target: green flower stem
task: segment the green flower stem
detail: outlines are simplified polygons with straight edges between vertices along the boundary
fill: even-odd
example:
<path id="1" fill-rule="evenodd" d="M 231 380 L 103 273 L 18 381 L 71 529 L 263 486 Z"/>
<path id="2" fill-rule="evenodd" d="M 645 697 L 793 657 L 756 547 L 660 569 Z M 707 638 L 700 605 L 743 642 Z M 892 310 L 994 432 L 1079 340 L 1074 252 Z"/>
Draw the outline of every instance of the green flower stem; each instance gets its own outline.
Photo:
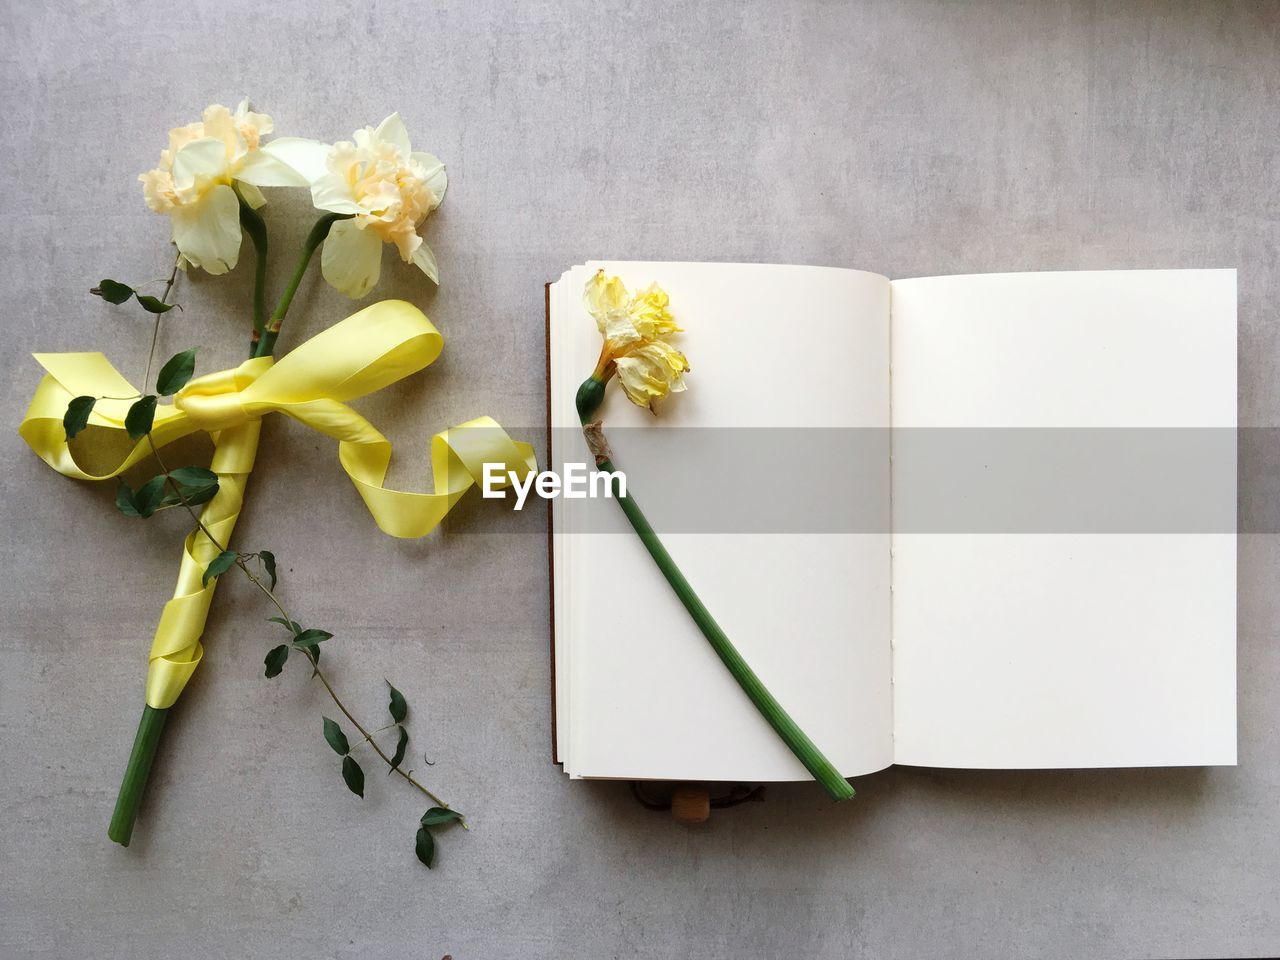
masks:
<path id="1" fill-rule="evenodd" d="M 747 663 L 700 599 L 660 540 L 637 503 L 629 494 L 622 492 L 614 479 L 612 493 L 659 569 L 725 666 L 762 715 L 796 756 L 835 801 L 844 800 L 856 795 L 853 788 L 782 707 Z M 604 395 L 604 382 L 592 376 L 583 384 L 577 395 L 577 407 L 584 427 L 590 422 Z M 616 468 L 610 458 L 597 458 L 597 469 L 612 473 Z"/>
<path id="2" fill-rule="evenodd" d="M 268 246 L 266 226 L 262 217 L 238 194 L 241 225 L 245 233 L 249 235 L 254 245 L 256 258 L 255 265 L 253 312 L 253 334 L 249 353 L 252 357 L 265 330 L 266 320 L 265 288 Z"/>
<path id="3" fill-rule="evenodd" d="M 272 355 L 281 325 L 315 252 L 325 240 L 333 224 L 340 220 L 350 219 L 352 215 L 330 213 L 321 217 L 314 225 L 305 242 L 293 275 L 280 300 L 267 322 L 264 333 L 252 356 L 258 357 Z"/>
<path id="4" fill-rule="evenodd" d="M 139 806 L 149 775 L 167 715 L 167 709 L 157 709 L 147 705 L 142 712 L 137 732 L 107 833 L 111 840 L 124 846 L 128 846 Z"/>

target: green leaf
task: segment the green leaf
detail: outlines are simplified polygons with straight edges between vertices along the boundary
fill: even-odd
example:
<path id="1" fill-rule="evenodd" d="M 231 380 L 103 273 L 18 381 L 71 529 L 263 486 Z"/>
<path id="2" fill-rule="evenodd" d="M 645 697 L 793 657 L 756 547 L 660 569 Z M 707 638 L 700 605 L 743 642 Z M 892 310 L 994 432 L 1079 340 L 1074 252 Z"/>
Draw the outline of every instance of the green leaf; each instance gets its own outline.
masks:
<path id="1" fill-rule="evenodd" d="M 348 741 L 339 724 L 328 717 L 323 717 L 323 723 L 324 737 L 329 744 L 339 755 L 346 756 L 350 750 Z"/>
<path id="2" fill-rule="evenodd" d="M 78 396 L 69 401 L 63 420 L 64 432 L 68 441 L 72 439 L 87 426 L 88 420 L 96 402 L 96 398 L 91 396 Z"/>
<path id="3" fill-rule="evenodd" d="M 363 798 L 364 794 L 364 774 L 362 769 L 352 756 L 347 755 L 343 757 L 342 770 L 343 777 L 350 791 Z"/>
<path id="4" fill-rule="evenodd" d="M 138 515 L 143 518 L 150 518 L 160 507 L 164 499 L 165 475 L 158 475 L 139 487 L 133 495 L 133 503 Z"/>
<path id="5" fill-rule="evenodd" d="M 154 314 L 162 314 L 167 312 L 173 308 L 177 304 L 166 303 L 153 296 L 138 294 L 137 299 L 140 305 L 148 312 Z"/>
<path id="6" fill-rule="evenodd" d="M 326 631 L 312 628 L 303 630 L 295 634 L 294 644 L 299 647 L 313 647 L 326 640 L 332 638 L 332 634 Z"/>
<path id="7" fill-rule="evenodd" d="M 406 729 L 401 725 L 399 728 L 399 738 L 395 752 L 391 762 L 391 770 L 388 771 L 388 775 L 399 766 L 405 755 L 409 740 L 409 736 Z"/>
<path id="8" fill-rule="evenodd" d="M 163 506 L 172 506 L 181 504 L 184 500 L 188 506 L 200 505 L 212 499 L 218 491 L 218 484 L 197 487 L 186 487 L 179 485 L 182 496 L 171 490 L 165 496 Z"/>
<path id="9" fill-rule="evenodd" d="M 264 570 L 270 579 L 270 588 L 273 592 L 277 584 L 277 572 L 276 561 L 273 553 L 269 551 L 259 551 L 258 555 Z"/>
<path id="10" fill-rule="evenodd" d="M 194 372 L 196 349 L 189 349 L 176 354 L 165 363 L 158 374 L 156 388 L 160 395 L 170 396 L 177 393 L 191 378 Z"/>
<path id="11" fill-rule="evenodd" d="M 394 722 L 399 723 L 403 723 L 407 715 L 407 703 L 404 697 L 389 681 L 386 681 L 390 691 L 389 712 Z"/>
<path id="12" fill-rule="evenodd" d="M 91 289 L 91 294 L 98 296 L 113 304 L 118 305 L 123 303 L 133 296 L 135 292 L 133 288 L 125 284 L 109 279 L 103 279 L 97 287 Z"/>
<path id="13" fill-rule="evenodd" d="M 164 498 L 161 505 L 167 507 L 179 505 L 185 497 L 187 505 L 192 506 L 202 504 L 212 499 L 219 489 L 218 477 L 213 471 L 196 467 L 183 467 L 171 471 L 168 476 L 181 489 L 182 497 L 171 491 Z"/>
<path id="14" fill-rule="evenodd" d="M 269 651 L 264 659 L 266 678 L 272 678 L 280 674 L 289 654 L 289 648 L 287 644 L 282 644 Z"/>
<path id="15" fill-rule="evenodd" d="M 218 483 L 218 475 L 211 470 L 199 467 L 190 466 L 175 469 L 169 472 L 169 477 L 182 487 L 197 488 Z"/>
<path id="16" fill-rule="evenodd" d="M 434 858 L 435 850 L 434 840 L 430 832 L 424 827 L 420 827 L 416 833 L 415 850 L 418 859 L 430 869 Z"/>
<path id="17" fill-rule="evenodd" d="M 236 562 L 238 555 L 235 551 L 226 550 L 220 553 L 207 566 L 202 577 L 202 585 L 207 586 L 209 581 L 230 569 Z"/>
<path id="18" fill-rule="evenodd" d="M 136 440 L 150 432 L 153 423 L 157 399 L 154 395 L 147 395 L 135 402 L 130 408 L 126 416 L 125 425 L 129 438 Z"/>
<path id="19" fill-rule="evenodd" d="M 134 494 L 132 489 L 125 481 L 120 481 L 117 488 L 115 504 L 117 508 L 123 515 L 136 518 L 141 516 L 134 504 Z"/>
<path id="20" fill-rule="evenodd" d="M 199 467 L 181 467 L 169 472 L 169 478 L 181 488 L 189 503 L 205 502 L 215 494 L 219 487 L 219 479 L 217 474 L 211 470 Z"/>
<path id="21" fill-rule="evenodd" d="M 184 490 L 183 494 L 189 507 L 203 504 L 211 500 L 218 493 L 219 487 L 215 484 L 193 490 Z M 172 499 L 176 502 L 181 502 L 175 495 Z M 166 500 L 170 499 L 166 496 Z"/>
<path id="22" fill-rule="evenodd" d="M 439 807 L 431 807 L 423 816 L 420 821 L 423 827 L 428 827 L 456 821 L 462 821 L 462 815 L 455 810 Z"/>
<path id="23" fill-rule="evenodd" d="M 282 625 L 292 633 L 295 634 L 302 632 L 301 626 L 293 621 L 287 620 L 282 617 L 273 616 L 267 619 L 271 622 L 277 623 Z"/>
<path id="24" fill-rule="evenodd" d="M 311 659 L 314 664 L 318 664 L 320 657 L 320 649 L 319 644 L 332 637 L 332 634 L 320 629 L 303 629 L 295 623 L 296 630 L 294 640 L 294 646 L 306 653 Z"/>

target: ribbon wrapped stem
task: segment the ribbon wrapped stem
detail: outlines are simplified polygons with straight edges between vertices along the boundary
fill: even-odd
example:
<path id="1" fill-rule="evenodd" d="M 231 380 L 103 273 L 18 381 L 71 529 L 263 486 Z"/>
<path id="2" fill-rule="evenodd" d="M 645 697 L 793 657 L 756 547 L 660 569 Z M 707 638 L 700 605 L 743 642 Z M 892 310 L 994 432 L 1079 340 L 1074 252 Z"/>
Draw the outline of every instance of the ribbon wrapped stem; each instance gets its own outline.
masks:
<path id="1" fill-rule="evenodd" d="M 254 420 L 218 432 L 211 467 L 220 480 L 218 492 L 203 509 L 199 526 L 186 539 L 173 597 L 166 605 L 156 630 L 149 661 L 145 705 L 107 834 L 111 840 L 127 847 L 156 752 L 167 711 L 176 700 L 202 658 L 203 650 L 200 640 L 218 579 L 202 584 L 204 568 L 228 545 L 243 504 L 245 488 L 258 449 L 261 421 Z"/>

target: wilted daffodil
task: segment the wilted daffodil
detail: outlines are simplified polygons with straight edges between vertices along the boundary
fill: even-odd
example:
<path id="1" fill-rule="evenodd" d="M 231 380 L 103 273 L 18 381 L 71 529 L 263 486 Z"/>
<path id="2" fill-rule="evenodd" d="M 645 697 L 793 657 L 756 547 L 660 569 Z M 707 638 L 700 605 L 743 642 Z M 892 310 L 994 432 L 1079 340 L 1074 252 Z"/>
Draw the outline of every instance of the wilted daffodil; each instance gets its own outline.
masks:
<path id="1" fill-rule="evenodd" d="M 634 404 L 654 410 L 653 402 L 671 393 L 685 390 L 683 375 L 689 368 L 687 358 L 662 338 L 681 331 L 669 309 L 669 296 L 655 283 L 632 297 L 619 276 L 609 277 L 600 269 L 585 286 L 584 302 L 605 340 L 594 377 L 604 383 L 616 372 L 626 395 Z"/>
<path id="2" fill-rule="evenodd" d="M 654 283 L 632 297 L 619 277 L 608 277 L 599 270 L 586 285 L 584 302 L 605 340 L 596 369 L 578 388 L 575 401 L 587 445 L 599 471 L 611 478 L 611 493 L 661 572 L 710 645 L 757 710 L 833 799 L 844 800 L 854 796 L 854 789 L 796 723 L 758 677 L 699 598 L 632 496 L 632 477 L 624 488 L 615 478 L 618 471 L 598 413 L 604 401 L 607 383 L 616 374 L 629 400 L 652 411 L 654 400 L 684 389 L 682 374 L 689 369 L 686 357 L 663 339 L 680 330 L 671 314 L 668 295 Z"/>
<path id="3" fill-rule="evenodd" d="M 333 224 L 322 251 L 322 273 L 328 283 L 354 300 L 363 296 L 378 282 L 383 243 L 394 243 L 403 261 L 417 265 L 431 280 L 438 282 L 437 265 L 433 254 L 416 232 L 420 225 L 442 202 L 448 182 L 443 164 L 430 153 L 413 151 L 405 126 L 397 113 L 391 115 L 375 128 L 367 127 L 354 133 L 353 140 L 330 145 L 300 138 L 280 138 L 269 144 L 268 151 L 298 172 L 311 186 L 313 202 L 318 209 L 347 217 Z"/>
<path id="4" fill-rule="evenodd" d="M 205 108 L 201 120 L 170 131 L 168 148 L 161 152 L 159 166 L 140 176 L 146 202 L 153 211 L 170 216 L 173 240 L 185 265 L 193 265 L 213 274 L 225 273 L 237 264 L 241 240 L 240 205 L 237 193 L 254 209 L 266 202 L 258 186 L 306 186 L 306 182 L 297 172 L 262 149 L 262 137 L 273 130 L 272 117 L 250 111 L 247 98 L 233 112 L 219 103 Z"/>

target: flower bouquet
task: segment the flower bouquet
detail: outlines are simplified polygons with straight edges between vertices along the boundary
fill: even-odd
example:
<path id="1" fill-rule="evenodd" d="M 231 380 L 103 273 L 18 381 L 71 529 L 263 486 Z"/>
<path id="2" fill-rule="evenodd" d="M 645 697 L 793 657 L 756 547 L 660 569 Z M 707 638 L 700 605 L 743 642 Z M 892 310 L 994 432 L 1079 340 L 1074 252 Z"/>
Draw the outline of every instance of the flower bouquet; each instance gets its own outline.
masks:
<path id="1" fill-rule="evenodd" d="M 300 138 L 272 138 L 272 118 L 250 110 L 246 100 L 233 111 L 219 104 L 206 108 L 200 121 L 172 130 L 158 166 L 140 177 L 147 206 L 169 218 L 177 258 L 159 297 L 143 287 L 105 279 L 92 292 L 115 306 L 135 304 L 154 319 L 142 390 L 134 386 L 100 353 L 40 354 L 36 358 L 46 371 L 19 430 L 44 462 L 66 476 L 87 480 L 111 480 L 137 464 L 151 463 L 159 472 L 135 488 L 119 479 L 115 505 L 128 518 L 146 519 L 165 509 L 185 509 L 195 526 L 184 542 L 174 594 L 161 613 L 149 657 L 143 711 L 107 835 L 127 846 L 166 717 L 203 657 L 201 638 L 219 577 L 235 570 L 264 595 L 286 639 L 264 655 L 265 676 L 278 676 L 291 656 L 301 657 L 358 738 L 353 743 L 339 721 L 323 717 L 323 738 L 341 758 L 341 774 L 350 791 L 363 797 L 365 777 L 355 753 L 366 748 L 431 802 L 414 835 L 417 857 L 430 868 L 435 848 L 433 829 L 466 820 L 405 769 L 408 705 L 405 696 L 388 682 L 387 725 L 360 723 L 320 666 L 321 647 L 333 633 L 297 620 L 277 592 L 279 566 L 273 551 L 233 549 L 232 538 L 258 449 L 262 417 L 279 412 L 337 440 L 339 460 L 381 530 L 396 537 L 419 537 L 433 529 L 482 474 L 484 462 L 505 464 L 504 475 L 523 477 L 536 466 L 531 446 L 511 439 L 496 422 L 484 416 L 435 435 L 430 446 L 435 488 L 430 494 L 399 491 L 383 485 L 393 448 L 386 438 L 347 403 L 420 371 L 440 354 L 443 338 L 421 311 L 404 301 L 376 302 L 276 359 L 276 343 L 293 300 L 318 249 L 323 278 L 353 300 L 367 295 L 378 282 L 384 244 L 394 244 L 401 258 L 438 283 L 437 262 L 417 230 L 446 195 L 445 166 L 429 153 L 414 151 L 398 114 L 333 145 Z M 193 268 L 220 275 L 236 267 L 245 234 L 253 246 L 255 261 L 248 358 L 236 368 L 196 376 L 197 349 L 184 350 L 163 363 L 152 381 L 159 324 L 177 304 L 171 297 L 181 272 Z M 266 188 L 307 188 L 319 213 L 275 306 L 268 314 Z M 168 445 L 197 431 L 210 435 L 214 449 L 209 466 L 169 463 Z"/>

